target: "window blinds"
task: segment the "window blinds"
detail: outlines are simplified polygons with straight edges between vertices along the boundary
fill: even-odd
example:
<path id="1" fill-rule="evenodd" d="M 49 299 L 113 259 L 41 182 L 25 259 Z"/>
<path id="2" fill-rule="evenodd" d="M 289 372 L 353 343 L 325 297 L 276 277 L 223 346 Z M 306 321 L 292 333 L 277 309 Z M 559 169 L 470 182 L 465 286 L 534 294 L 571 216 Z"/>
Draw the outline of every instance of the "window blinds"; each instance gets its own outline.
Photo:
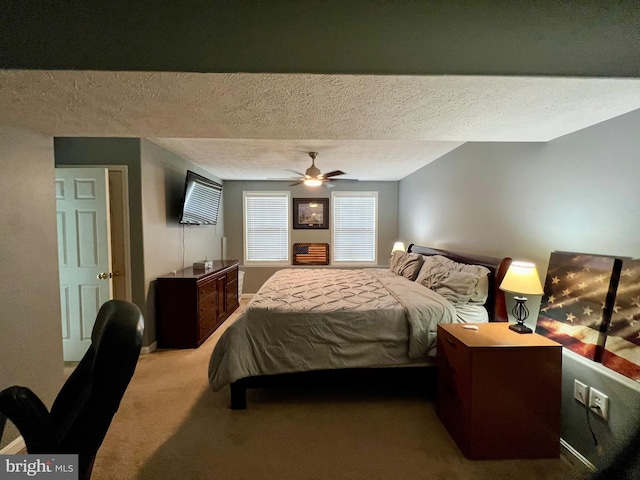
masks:
<path id="1" fill-rule="evenodd" d="M 245 234 L 245 262 L 289 262 L 289 192 L 270 192 L 266 193 L 252 192 L 244 192 Z"/>
<path id="2" fill-rule="evenodd" d="M 333 216 L 332 222 L 333 242 L 333 262 L 377 262 L 376 247 L 377 203 L 377 192 L 332 192 Z"/>

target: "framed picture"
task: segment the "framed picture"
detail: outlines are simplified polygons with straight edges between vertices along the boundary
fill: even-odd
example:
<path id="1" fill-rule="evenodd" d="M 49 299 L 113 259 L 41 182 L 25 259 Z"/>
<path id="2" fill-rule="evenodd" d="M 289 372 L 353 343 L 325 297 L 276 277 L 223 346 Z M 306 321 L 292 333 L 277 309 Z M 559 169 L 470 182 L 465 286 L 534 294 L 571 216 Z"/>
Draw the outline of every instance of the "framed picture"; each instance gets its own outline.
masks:
<path id="1" fill-rule="evenodd" d="M 329 243 L 294 243 L 293 248 L 293 265 L 329 265 Z"/>
<path id="2" fill-rule="evenodd" d="M 329 229 L 329 198 L 293 198 L 293 229 Z"/>

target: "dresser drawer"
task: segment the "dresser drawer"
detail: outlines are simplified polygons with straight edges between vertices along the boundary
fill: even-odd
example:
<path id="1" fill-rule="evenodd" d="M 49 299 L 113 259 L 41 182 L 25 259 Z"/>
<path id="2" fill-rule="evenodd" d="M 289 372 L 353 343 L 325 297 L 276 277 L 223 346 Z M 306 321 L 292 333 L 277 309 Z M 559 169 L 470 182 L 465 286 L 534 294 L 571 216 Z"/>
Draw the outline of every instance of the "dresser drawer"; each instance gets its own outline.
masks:
<path id="1" fill-rule="evenodd" d="M 201 317 L 199 324 L 199 337 L 200 341 L 204 340 L 209 332 L 213 330 L 218 326 L 219 322 L 217 317 L 214 313 L 213 315 L 208 315 L 204 317 Z"/>
<path id="2" fill-rule="evenodd" d="M 199 300 L 201 300 L 216 292 L 216 280 L 210 280 L 198 283 L 197 286 L 198 292 L 198 296 Z"/>
<path id="3" fill-rule="evenodd" d="M 470 421 L 470 409 L 466 407 L 464 403 L 451 384 L 443 383 L 441 377 L 441 372 L 439 368 L 438 375 L 439 379 L 437 388 L 436 409 L 436 413 L 451 436 L 459 442 L 461 438 L 465 442 L 470 437 L 469 433 Z M 467 445 L 461 445 L 461 450 L 466 451 Z"/>
<path id="4" fill-rule="evenodd" d="M 234 281 L 237 281 L 238 274 L 238 270 L 235 268 L 225 272 L 225 274 L 227 278 L 227 283 L 230 283 Z"/>
<path id="5" fill-rule="evenodd" d="M 463 430 L 463 425 L 469 421 L 471 416 L 471 352 L 462 342 L 445 330 L 439 328 L 437 341 L 438 387 L 437 393 L 438 397 L 439 411 L 449 419 L 452 428 L 458 432 Z"/>
<path id="6" fill-rule="evenodd" d="M 448 367 L 451 371 L 451 375 L 457 377 L 464 376 L 469 370 L 471 358 L 470 350 L 458 339 L 445 330 L 439 329 L 437 347 L 439 362 Z"/>
<path id="7" fill-rule="evenodd" d="M 201 321 L 204 317 L 213 316 L 217 316 L 217 295 L 211 295 L 199 301 L 198 306 L 198 314 Z"/>
<path id="8" fill-rule="evenodd" d="M 237 281 L 233 281 L 235 282 L 228 283 L 227 286 L 227 294 L 228 304 L 233 306 L 236 302 L 237 304 L 238 296 L 238 286 Z"/>

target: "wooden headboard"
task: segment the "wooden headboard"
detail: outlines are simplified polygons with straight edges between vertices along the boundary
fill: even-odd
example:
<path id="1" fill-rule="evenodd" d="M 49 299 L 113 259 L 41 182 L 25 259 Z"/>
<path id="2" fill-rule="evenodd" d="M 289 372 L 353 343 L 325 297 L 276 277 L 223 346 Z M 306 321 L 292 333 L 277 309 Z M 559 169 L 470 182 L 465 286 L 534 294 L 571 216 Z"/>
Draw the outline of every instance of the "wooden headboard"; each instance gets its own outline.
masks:
<path id="1" fill-rule="evenodd" d="M 416 245 L 411 243 L 406 251 L 413 253 L 418 253 L 424 255 L 440 255 L 448 258 L 456 262 L 473 265 L 481 265 L 487 268 L 492 272 L 489 276 L 489 294 L 485 307 L 489 315 L 489 321 L 494 322 L 504 322 L 508 321 L 505 296 L 503 291 L 498 289 L 512 261 L 509 257 L 501 258 L 497 258 L 465 253 L 454 252 Z"/>

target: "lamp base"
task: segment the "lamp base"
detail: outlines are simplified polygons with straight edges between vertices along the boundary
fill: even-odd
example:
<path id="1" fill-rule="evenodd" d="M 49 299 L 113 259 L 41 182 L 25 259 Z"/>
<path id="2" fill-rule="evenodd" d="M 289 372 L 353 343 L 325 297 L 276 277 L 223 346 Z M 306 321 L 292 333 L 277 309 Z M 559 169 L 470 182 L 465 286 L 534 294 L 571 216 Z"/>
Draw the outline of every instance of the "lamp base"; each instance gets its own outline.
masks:
<path id="1" fill-rule="evenodd" d="M 511 324 L 509 325 L 509 329 L 521 334 L 528 333 L 533 333 L 532 329 L 524 325 L 524 324 L 517 323 L 515 324 Z"/>

